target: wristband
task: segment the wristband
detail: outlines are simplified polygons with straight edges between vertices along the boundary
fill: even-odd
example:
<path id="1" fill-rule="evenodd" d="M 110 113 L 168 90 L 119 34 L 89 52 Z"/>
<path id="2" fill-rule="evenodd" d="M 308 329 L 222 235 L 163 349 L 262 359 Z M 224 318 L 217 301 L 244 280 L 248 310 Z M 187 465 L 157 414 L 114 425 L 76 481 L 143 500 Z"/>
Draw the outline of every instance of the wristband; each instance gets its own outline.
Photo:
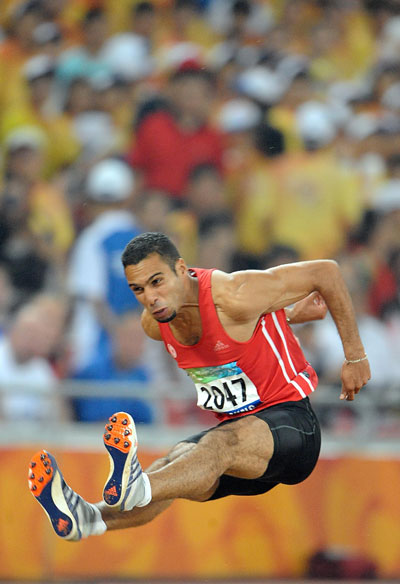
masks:
<path id="1" fill-rule="evenodd" d="M 350 359 L 345 358 L 345 363 L 348 364 L 352 364 L 361 362 L 368 359 L 367 355 L 365 355 L 361 358 L 353 360 L 348 360 Z"/>

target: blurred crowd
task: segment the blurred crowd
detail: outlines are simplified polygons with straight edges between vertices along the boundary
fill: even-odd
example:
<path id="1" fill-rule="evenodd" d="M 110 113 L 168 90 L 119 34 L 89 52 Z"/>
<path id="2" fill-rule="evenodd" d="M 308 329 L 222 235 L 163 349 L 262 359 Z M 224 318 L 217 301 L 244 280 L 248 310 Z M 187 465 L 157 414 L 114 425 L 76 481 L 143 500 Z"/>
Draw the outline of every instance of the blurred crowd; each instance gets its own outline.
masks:
<path id="1" fill-rule="evenodd" d="M 400 391 L 400 0 L 1 0 L 0 21 L 0 383 L 3 388 L 32 387 L 32 396 L 4 390 L 1 415 L 45 418 L 53 407 L 64 416 L 86 421 L 102 420 L 116 408 L 130 410 L 138 421 L 151 422 L 157 417 L 150 405 L 134 397 L 74 398 L 62 404 L 55 388 L 61 379 L 146 385 L 185 384 L 165 354 L 142 337 L 139 306 L 125 283 L 119 255 L 130 238 L 143 231 L 162 231 L 171 236 L 189 265 L 227 270 L 267 267 L 303 259 L 334 258 L 340 263 L 354 300 L 362 336 L 374 373 L 368 392 Z M 296 327 L 295 331 L 323 384 L 336 384 L 344 354 L 331 319 Z M 381 432 L 400 431 L 399 416 L 390 411 Z"/>

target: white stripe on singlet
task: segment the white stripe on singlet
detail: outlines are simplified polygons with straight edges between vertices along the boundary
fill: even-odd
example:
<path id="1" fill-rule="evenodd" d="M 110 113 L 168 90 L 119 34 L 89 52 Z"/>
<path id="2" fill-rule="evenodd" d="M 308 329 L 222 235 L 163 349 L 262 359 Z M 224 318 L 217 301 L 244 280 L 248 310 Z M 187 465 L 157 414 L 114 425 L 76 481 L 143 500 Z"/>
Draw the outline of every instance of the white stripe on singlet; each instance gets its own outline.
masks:
<path id="1" fill-rule="evenodd" d="M 275 312 L 274 311 L 271 315 L 276 328 L 283 343 L 288 361 L 295 376 L 298 374 L 295 368 L 288 350 L 286 339 L 284 335 Z"/>
<path id="2" fill-rule="evenodd" d="M 282 357 L 273 341 L 266 328 L 265 324 L 265 320 L 263 317 L 262 322 L 262 331 L 270 346 L 277 359 L 283 374 L 287 382 L 292 384 L 297 390 L 303 398 L 307 396 L 299 384 L 295 381 L 290 379 L 286 370 L 285 364 Z"/>
<path id="3" fill-rule="evenodd" d="M 281 338 L 284 345 L 286 354 L 290 365 L 295 375 L 298 375 L 291 358 L 287 345 L 286 338 L 281 327 L 275 312 L 271 313 L 271 314 L 276 328 Z M 304 379 L 309 386 L 312 392 L 314 392 L 314 388 L 309 378 L 302 372 L 299 375 Z"/>
<path id="4" fill-rule="evenodd" d="M 302 371 L 299 375 L 305 380 L 311 389 L 312 393 L 313 391 L 314 393 L 315 389 L 310 380 Z"/>

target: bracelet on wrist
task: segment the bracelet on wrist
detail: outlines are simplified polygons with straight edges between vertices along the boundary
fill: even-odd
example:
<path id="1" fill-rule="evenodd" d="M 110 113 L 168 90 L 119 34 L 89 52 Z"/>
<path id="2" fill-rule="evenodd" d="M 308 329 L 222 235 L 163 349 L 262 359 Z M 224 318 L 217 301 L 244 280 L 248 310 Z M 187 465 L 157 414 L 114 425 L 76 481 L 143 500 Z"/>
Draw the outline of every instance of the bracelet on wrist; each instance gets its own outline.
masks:
<path id="1" fill-rule="evenodd" d="M 345 358 L 345 363 L 348 364 L 352 364 L 361 362 L 368 359 L 367 355 L 366 354 L 361 358 L 352 360 Z"/>

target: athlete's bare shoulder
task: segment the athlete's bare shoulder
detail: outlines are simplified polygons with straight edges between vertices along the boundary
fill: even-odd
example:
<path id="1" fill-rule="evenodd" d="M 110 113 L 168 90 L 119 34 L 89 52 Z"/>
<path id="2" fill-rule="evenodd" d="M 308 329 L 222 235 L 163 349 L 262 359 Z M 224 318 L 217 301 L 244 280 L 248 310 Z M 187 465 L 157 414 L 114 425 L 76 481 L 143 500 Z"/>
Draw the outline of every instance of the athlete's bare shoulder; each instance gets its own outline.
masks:
<path id="1" fill-rule="evenodd" d="M 243 270 L 230 273 L 225 273 L 217 270 L 213 272 L 212 283 L 212 292 L 214 303 L 220 312 L 224 313 L 236 322 L 246 322 L 255 318 L 259 318 L 262 314 L 273 312 L 290 305 L 304 298 L 314 291 L 322 292 L 329 286 L 329 282 L 337 276 L 338 270 L 336 262 L 329 260 L 314 260 L 282 265 L 264 270 Z"/>
<path id="2" fill-rule="evenodd" d="M 144 309 L 141 316 L 141 321 L 142 327 L 147 336 L 154 340 L 161 341 L 162 338 L 158 324 L 152 316 L 148 312 L 146 309 Z"/>
<path id="3" fill-rule="evenodd" d="M 220 270 L 214 270 L 212 274 L 211 287 L 212 285 L 212 295 L 215 306 L 221 311 L 235 320 L 247 320 L 242 307 L 239 304 L 237 295 L 238 285 L 234 274 L 224 272 Z"/>

